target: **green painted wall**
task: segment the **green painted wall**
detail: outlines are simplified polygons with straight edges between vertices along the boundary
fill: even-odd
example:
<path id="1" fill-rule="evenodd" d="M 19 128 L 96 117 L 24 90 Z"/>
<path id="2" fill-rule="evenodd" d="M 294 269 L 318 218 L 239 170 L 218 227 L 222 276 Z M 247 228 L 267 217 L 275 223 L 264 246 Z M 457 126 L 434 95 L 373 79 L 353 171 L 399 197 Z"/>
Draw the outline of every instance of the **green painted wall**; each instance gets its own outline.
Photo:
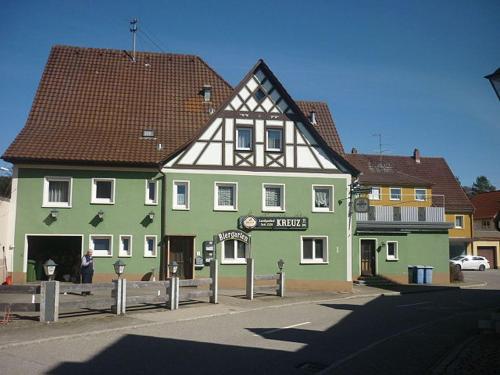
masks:
<path id="1" fill-rule="evenodd" d="M 345 198 L 346 190 L 346 178 L 267 177 L 263 176 L 220 175 L 212 174 L 187 174 L 167 172 L 167 186 L 166 199 L 167 209 L 166 234 L 171 235 L 196 235 L 195 253 L 202 253 L 202 241 L 211 240 L 214 234 L 229 229 L 236 229 L 238 217 L 251 214 L 258 216 L 304 216 L 309 218 L 309 229 L 305 231 L 252 231 L 252 253 L 255 260 L 255 274 L 268 274 L 277 272 L 276 262 L 280 258 L 284 258 L 287 278 L 318 280 L 346 280 L 347 237 L 346 204 L 344 200 L 340 205 L 337 200 Z M 301 235 L 328 236 L 329 264 L 300 264 Z M 238 182 L 238 212 L 226 212 L 214 211 L 214 181 L 221 182 Z M 265 213 L 261 211 L 263 183 L 280 183 L 285 185 L 286 213 Z M 334 185 L 334 213 L 312 213 L 312 184 Z M 191 202 L 189 211 L 172 210 L 172 188 L 173 180 L 190 180 Z M 245 275 L 245 265 L 220 265 L 220 275 L 228 277 L 241 277 Z M 197 271 L 198 276 L 209 274 L 206 266 L 202 271 Z M 218 257 L 220 261 L 220 245 L 218 245 Z"/>
<path id="2" fill-rule="evenodd" d="M 449 246 L 448 233 L 446 232 L 437 233 L 415 232 L 416 233 L 396 234 L 355 234 L 353 244 L 353 276 L 354 278 L 360 275 L 360 239 L 377 239 L 376 257 L 377 271 L 379 275 L 408 275 L 408 265 L 429 265 L 435 267 L 433 272 L 442 273 L 447 273 L 449 265 L 448 250 Z M 381 246 L 382 242 L 398 241 L 398 255 L 399 261 L 387 260 L 387 251 L 385 246 Z"/>
<path id="3" fill-rule="evenodd" d="M 84 250 L 89 248 L 89 234 L 106 234 L 113 235 L 113 257 L 96 258 L 96 272 L 113 273 L 112 264 L 118 259 L 119 241 L 119 235 L 133 235 L 132 257 L 124 257 L 127 273 L 147 273 L 153 268 L 159 269 L 160 256 L 149 258 L 144 258 L 144 235 L 157 235 L 160 242 L 161 220 L 161 192 L 162 180 L 158 182 L 159 205 L 145 205 L 145 180 L 154 177 L 158 172 L 96 171 L 54 169 L 50 170 L 20 168 L 18 176 L 16 226 L 15 239 L 14 271 L 19 273 L 23 271 L 25 240 L 25 234 L 82 234 L 84 238 Z M 58 219 L 50 223 L 47 219 L 52 208 L 43 208 L 43 188 L 44 176 L 69 176 L 73 177 L 72 200 L 72 208 L 56 208 L 59 212 Z M 91 204 L 91 182 L 94 177 L 115 178 L 115 203 L 111 205 L 105 204 Z M 99 210 L 104 211 L 104 220 L 95 226 L 91 222 Z M 155 214 L 155 218 L 149 225 L 145 225 L 145 217 L 152 210 Z"/>

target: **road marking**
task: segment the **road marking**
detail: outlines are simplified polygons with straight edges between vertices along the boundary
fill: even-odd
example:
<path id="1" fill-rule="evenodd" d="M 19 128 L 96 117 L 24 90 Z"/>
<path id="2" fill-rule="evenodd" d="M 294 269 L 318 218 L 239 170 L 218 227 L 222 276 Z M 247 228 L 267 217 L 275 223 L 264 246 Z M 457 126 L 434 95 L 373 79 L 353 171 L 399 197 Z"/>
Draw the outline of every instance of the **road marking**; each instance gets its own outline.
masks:
<path id="1" fill-rule="evenodd" d="M 430 304 L 432 302 L 428 301 L 424 301 L 426 302 L 422 302 L 410 304 L 401 305 L 397 305 L 397 307 L 408 307 L 420 305 L 426 304 Z"/>
<path id="2" fill-rule="evenodd" d="M 259 334 L 254 334 L 254 336 L 261 336 L 265 334 L 268 334 L 276 332 L 282 330 L 293 328 L 309 324 L 312 322 L 302 322 L 304 323 L 300 323 L 284 327 L 280 328 L 273 329 L 271 330 L 265 331 Z"/>

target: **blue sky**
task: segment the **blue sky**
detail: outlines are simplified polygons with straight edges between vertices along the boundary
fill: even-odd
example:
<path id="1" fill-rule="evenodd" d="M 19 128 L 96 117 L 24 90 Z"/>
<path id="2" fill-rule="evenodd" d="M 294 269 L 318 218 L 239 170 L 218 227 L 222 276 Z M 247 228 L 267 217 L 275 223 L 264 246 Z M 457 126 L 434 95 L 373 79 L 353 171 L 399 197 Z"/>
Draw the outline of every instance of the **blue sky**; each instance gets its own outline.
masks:
<path id="1" fill-rule="evenodd" d="M 388 154 L 410 155 L 416 146 L 424 156 L 444 156 L 463 184 L 470 185 L 476 176 L 485 175 L 500 189 L 500 103 L 484 76 L 500 66 L 500 22 L 500 0 L 452 1 L 198 1 L 113 1 L 93 0 L 65 1 L 33 1 L 3 0 L 0 27 L 0 83 L 0 154 L 4 151 L 24 125 L 51 46 L 57 44 L 120 49 L 129 49 L 131 44 L 128 21 L 136 16 L 140 27 L 165 51 L 199 55 L 234 86 L 259 58 L 263 58 L 295 99 L 325 101 L 329 104 L 346 151 L 354 147 L 364 153 L 378 153 L 378 139 L 372 135 L 381 133 Z M 139 32 L 138 49 L 152 51 L 159 49 Z"/>

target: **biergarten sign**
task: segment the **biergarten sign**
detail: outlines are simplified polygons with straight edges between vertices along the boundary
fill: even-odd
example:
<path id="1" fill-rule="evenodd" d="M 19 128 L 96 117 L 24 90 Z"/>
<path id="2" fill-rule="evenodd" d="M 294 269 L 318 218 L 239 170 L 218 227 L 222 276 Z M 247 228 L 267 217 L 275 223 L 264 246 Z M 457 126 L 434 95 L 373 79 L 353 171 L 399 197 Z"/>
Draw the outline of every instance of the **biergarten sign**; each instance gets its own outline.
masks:
<path id="1" fill-rule="evenodd" d="M 250 236 L 245 233 L 238 230 L 228 230 L 219 233 L 215 236 L 216 238 L 217 243 L 223 242 L 227 240 L 236 240 L 249 244 L 250 240 Z"/>
<path id="2" fill-rule="evenodd" d="M 265 217 L 247 216 L 243 216 L 239 218 L 238 223 L 239 228 L 245 230 L 291 230 L 308 230 L 308 217 Z"/>

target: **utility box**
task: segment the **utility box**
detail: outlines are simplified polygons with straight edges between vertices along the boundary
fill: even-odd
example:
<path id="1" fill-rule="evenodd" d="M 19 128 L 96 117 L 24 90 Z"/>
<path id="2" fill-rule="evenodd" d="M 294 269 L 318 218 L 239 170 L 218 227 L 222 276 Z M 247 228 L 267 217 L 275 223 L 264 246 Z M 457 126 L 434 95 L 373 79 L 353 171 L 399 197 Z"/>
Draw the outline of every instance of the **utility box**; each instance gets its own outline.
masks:
<path id="1" fill-rule="evenodd" d="M 203 257 L 205 264 L 206 265 L 210 264 L 210 262 L 215 256 L 215 250 L 214 241 L 203 241 L 202 245 Z"/>

